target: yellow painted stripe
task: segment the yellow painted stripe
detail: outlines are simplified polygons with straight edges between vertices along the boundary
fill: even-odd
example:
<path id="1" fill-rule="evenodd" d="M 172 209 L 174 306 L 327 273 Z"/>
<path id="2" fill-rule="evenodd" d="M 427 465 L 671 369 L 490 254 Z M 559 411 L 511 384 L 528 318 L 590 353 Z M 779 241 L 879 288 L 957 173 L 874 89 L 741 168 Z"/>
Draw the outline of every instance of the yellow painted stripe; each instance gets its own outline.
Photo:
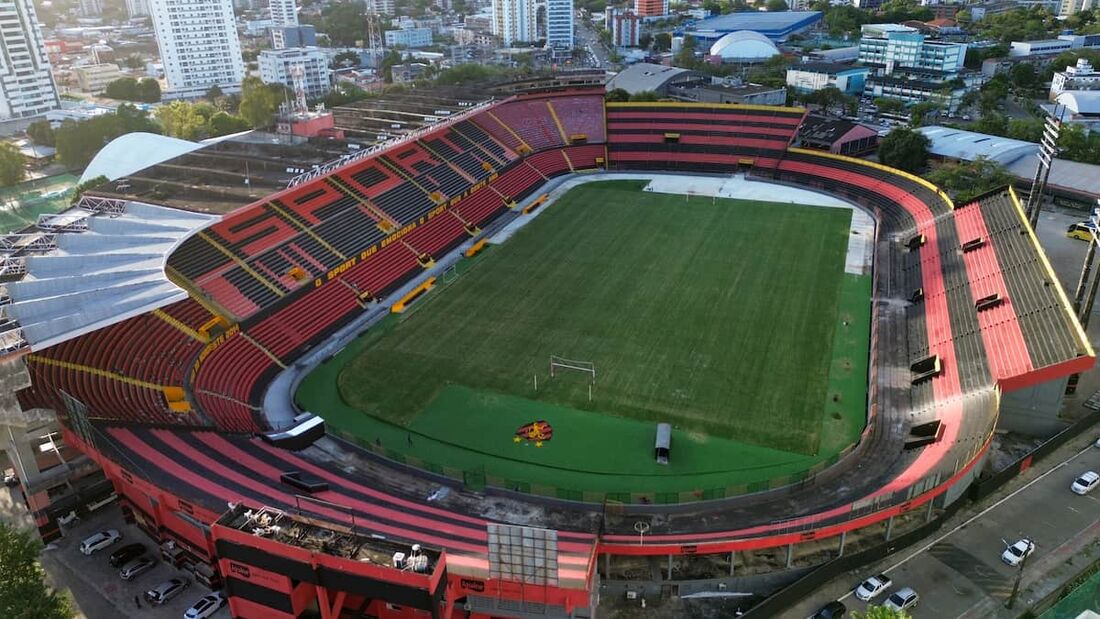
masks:
<path id="1" fill-rule="evenodd" d="M 242 269 L 255 279 L 264 285 L 278 296 L 281 297 L 285 296 L 284 292 L 253 269 L 229 250 L 218 243 L 203 231 L 196 233 L 215 248 L 242 267 Z"/>
<path id="2" fill-rule="evenodd" d="M 136 386 L 155 390 L 163 392 L 168 386 L 153 383 L 137 379 L 113 372 L 90 366 L 49 358 L 32 353 L 27 355 L 27 358 L 39 363 L 86 373 L 104 378 L 110 379 Z"/>
<path id="3" fill-rule="evenodd" d="M 366 208 L 377 218 L 382 222 L 389 223 L 392 227 L 397 227 L 397 222 L 390 217 L 378 207 L 374 205 L 369 200 L 359 195 L 348 186 L 333 175 L 326 178 L 327 181 L 339 191 L 358 201 L 362 205 Z"/>
<path id="4" fill-rule="evenodd" d="M 400 176 L 411 183 L 431 198 L 432 193 L 420 184 L 413 178 L 398 166 L 388 162 L 380 157 L 376 159 L 388 168 L 392 170 Z"/>
<path id="5" fill-rule="evenodd" d="M 275 355 L 256 340 L 241 330 L 240 336 L 266 355 L 276 364 L 282 369 L 286 369 L 286 365 Z"/>
<path id="6" fill-rule="evenodd" d="M 222 317 L 228 323 L 232 323 L 237 322 L 235 315 L 207 296 L 201 289 L 171 266 L 166 265 L 165 270 L 166 274 L 171 281 L 188 292 L 191 298 L 202 306 L 213 315 Z"/>
<path id="7" fill-rule="evenodd" d="M 444 158 L 427 144 L 421 140 L 417 140 L 417 143 L 423 147 L 438 160 L 447 164 L 449 167 L 466 180 L 472 184 L 477 182 L 475 178 L 466 173 L 462 168 L 454 164 L 450 161 Z"/>
<path id="8" fill-rule="evenodd" d="M 1071 323 L 1074 327 L 1079 343 L 1090 357 L 1095 357 L 1095 352 L 1073 309 L 1072 305 L 1046 255 L 1042 248 L 1013 187 L 1009 184 L 1009 193 L 1018 215 L 1037 253 L 1046 272 L 1048 281 L 1052 282 L 1062 304 L 1062 308 L 1068 316 Z"/>
<path id="9" fill-rule="evenodd" d="M 456 125 L 451 127 L 453 131 L 464 138 L 495 161 L 499 165 L 503 165 L 509 162 L 506 160 L 502 160 L 493 153 L 476 141 L 460 131 Z M 513 150 L 495 138 L 492 134 L 479 124 L 469 119 L 470 123 L 476 126 L 491 140 L 507 152 L 511 152 L 515 154 Z"/>
<path id="10" fill-rule="evenodd" d="M 273 201 L 266 204 L 279 214 L 293 226 L 310 236 L 323 246 L 323 247 L 341 258 L 341 260 L 347 260 L 346 256 L 319 236 L 308 227 L 302 224 Z"/>
<path id="11" fill-rule="evenodd" d="M 202 334 L 180 321 L 174 317 L 159 309 L 154 309 L 152 314 L 192 338 L 200 342 L 205 343 L 209 343 L 209 337 Z"/>
<path id="12" fill-rule="evenodd" d="M 805 113 L 805 108 L 778 106 L 743 104 L 690 103 L 686 102 L 608 102 L 604 104 L 608 108 L 662 107 L 679 108 L 708 109 L 769 111 L 783 113 L 782 115 L 791 116 L 790 112 Z"/>
<path id="13" fill-rule="evenodd" d="M 955 205 L 951 199 L 942 189 L 925 179 L 910 173 L 875 162 L 821 151 L 790 147 L 789 152 L 818 156 L 857 164 L 876 169 L 892 174 L 903 177 L 922 185 L 935 192 L 944 200 L 951 210 L 955 210 Z"/>
<path id="14" fill-rule="evenodd" d="M 510 127 L 489 110 L 487 110 L 486 114 L 498 122 L 503 127 L 524 147 L 533 153 L 533 149 Z"/>
<path id="15" fill-rule="evenodd" d="M 547 176 L 540 170 L 536 167 L 531 164 L 525 159 L 523 163 L 538 173 L 545 180 L 550 180 L 548 176 Z"/>
<path id="16" fill-rule="evenodd" d="M 545 103 L 556 126 L 559 131 L 563 144 L 569 144 L 570 142 L 562 124 L 550 101 L 548 99 Z"/>
<path id="17" fill-rule="evenodd" d="M 560 151 L 567 164 L 572 172 L 576 172 L 572 162 L 564 148 Z"/>

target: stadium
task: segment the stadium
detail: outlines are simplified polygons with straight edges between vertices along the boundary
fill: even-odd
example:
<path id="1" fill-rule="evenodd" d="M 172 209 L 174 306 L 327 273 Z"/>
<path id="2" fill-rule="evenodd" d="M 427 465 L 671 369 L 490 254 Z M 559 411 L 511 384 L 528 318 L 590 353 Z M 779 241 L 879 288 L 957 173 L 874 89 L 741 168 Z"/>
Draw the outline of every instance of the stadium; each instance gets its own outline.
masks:
<path id="1" fill-rule="evenodd" d="M 1011 187 L 959 205 L 926 180 L 871 162 L 792 147 L 805 109 L 676 103 L 605 103 L 602 88 L 544 87 L 467 105 L 414 131 L 366 148 L 328 140 L 290 146 L 231 139 L 167 157 L 85 193 L 77 207 L 3 240 L 3 355 L 9 368 L 26 367 L 16 396 L 27 419 L 56 412 L 64 440 L 103 471 L 74 497 L 52 502 L 48 490 L 27 494 L 44 540 L 60 535 L 58 517 L 114 492 L 127 516 L 205 583 L 227 588 L 233 617 L 588 616 L 637 581 L 656 581 L 684 596 L 723 581 L 764 596 L 814 567 L 917 530 L 962 498 L 988 454 L 1003 392 L 1038 388 L 1091 367 L 1095 357 Z M 101 164 L 132 154 L 131 136 L 104 148 Z"/>

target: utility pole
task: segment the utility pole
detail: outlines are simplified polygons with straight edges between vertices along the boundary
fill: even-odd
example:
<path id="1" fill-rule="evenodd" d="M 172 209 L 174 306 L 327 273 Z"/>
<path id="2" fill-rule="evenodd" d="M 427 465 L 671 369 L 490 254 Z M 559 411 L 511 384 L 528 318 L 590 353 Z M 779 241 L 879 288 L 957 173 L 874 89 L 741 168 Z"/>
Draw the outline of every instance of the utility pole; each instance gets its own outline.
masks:
<path id="1" fill-rule="evenodd" d="M 1008 609 L 1012 609 L 1016 599 L 1021 582 L 1024 569 L 1030 555 L 1033 551 L 1034 547 L 1034 542 L 1029 539 L 1029 544 L 1031 545 L 1019 564 L 1012 592 L 1005 606 Z"/>

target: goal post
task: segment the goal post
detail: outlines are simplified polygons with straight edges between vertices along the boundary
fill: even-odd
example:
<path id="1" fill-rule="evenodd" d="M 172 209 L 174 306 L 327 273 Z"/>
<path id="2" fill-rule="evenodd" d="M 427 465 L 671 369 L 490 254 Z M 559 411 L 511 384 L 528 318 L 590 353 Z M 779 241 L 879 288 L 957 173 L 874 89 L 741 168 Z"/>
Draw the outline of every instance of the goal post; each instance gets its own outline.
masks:
<path id="1" fill-rule="evenodd" d="M 593 362 L 569 359 L 559 356 L 551 355 L 549 361 L 549 369 L 551 378 L 555 377 L 557 372 L 566 371 L 571 371 L 589 375 L 590 383 L 594 383 L 596 379 L 596 368 Z"/>

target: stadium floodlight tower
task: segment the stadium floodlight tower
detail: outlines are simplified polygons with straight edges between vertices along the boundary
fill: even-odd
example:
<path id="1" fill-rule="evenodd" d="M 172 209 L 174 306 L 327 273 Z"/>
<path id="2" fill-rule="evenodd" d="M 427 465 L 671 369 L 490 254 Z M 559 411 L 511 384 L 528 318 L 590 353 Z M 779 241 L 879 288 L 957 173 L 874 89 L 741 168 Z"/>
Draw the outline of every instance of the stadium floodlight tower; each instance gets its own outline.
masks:
<path id="1" fill-rule="evenodd" d="M 1097 245 L 1100 241 L 1100 199 L 1096 199 L 1098 207 L 1093 209 L 1089 219 L 1089 226 L 1092 232 L 1083 261 L 1078 283 L 1074 295 L 1073 306 L 1083 329 L 1087 330 L 1092 311 L 1100 282 L 1100 268 L 1093 273 L 1094 262 Z M 1080 374 L 1074 374 L 1068 378 L 1065 394 L 1075 394 Z"/>
<path id="2" fill-rule="evenodd" d="M 1042 196 L 1049 176 L 1053 161 L 1058 149 L 1057 144 L 1061 129 L 1064 107 L 1057 104 L 1050 114 L 1045 118 L 1043 135 L 1040 141 L 1040 148 L 1037 154 L 1038 162 L 1025 208 L 1030 223 L 1033 229 L 1037 224 L 1041 206 Z"/>

